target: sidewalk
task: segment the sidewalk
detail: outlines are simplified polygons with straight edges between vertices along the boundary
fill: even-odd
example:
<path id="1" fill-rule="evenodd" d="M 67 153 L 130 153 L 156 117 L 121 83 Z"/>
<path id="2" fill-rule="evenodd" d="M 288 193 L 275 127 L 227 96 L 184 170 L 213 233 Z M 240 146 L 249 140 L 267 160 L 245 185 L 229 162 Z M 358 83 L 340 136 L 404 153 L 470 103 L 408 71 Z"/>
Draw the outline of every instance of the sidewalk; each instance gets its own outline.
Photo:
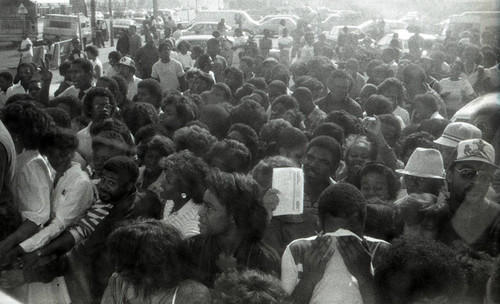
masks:
<path id="1" fill-rule="evenodd" d="M 105 71 L 108 67 L 109 66 L 108 55 L 110 52 L 116 50 L 116 40 L 115 42 L 115 46 L 111 47 L 109 46 L 111 41 L 107 41 L 106 43 L 106 47 L 104 48 L 100 48 L 99 50 L 99 54 L 98 58 L 99 58 L 103 65 L 103 70 Z M 63 77 L 59 74 L 58 70 L 50 70 L 53 74 L 53 76 L 49 92 L 49 97 L 52 98 L 54 97 L 54 93 L 58 88 L 60 84 L 63 80 Z"/>

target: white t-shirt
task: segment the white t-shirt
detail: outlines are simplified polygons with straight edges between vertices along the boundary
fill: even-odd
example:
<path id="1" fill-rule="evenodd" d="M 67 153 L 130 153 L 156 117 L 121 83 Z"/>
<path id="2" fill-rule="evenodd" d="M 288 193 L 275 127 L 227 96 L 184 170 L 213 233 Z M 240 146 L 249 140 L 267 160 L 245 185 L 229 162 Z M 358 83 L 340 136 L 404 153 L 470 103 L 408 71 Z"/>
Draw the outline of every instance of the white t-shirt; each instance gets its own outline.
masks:
<path id="1" fill-rule="evenodd" d="M 349 272 L 341 254 L 337 249 L 327 264 L 324 273 L 322 280 L 318 282 L 314 289 L 309 304 L 362 304 L 363 301 L 356 278 Z M 283 288 L 288 294 L 292 294 L 299 282 L 303 273 L 303 266 L 305 253 L 311 245 L 316 236 L 295 240 L 287 246 L 282 258 L 282 270 L 281 283 Z M 336 247 L 337 237 L 344 236 L 354 236 L 361 240 L 357 235 L 347 230 L 340 229 L 333 233 L 327 233 L 326 235 L 331 237 Z M 372 255 L 376 254 L 377 243 L 385 243 L 384 241 L 366 237 L 364 238 L 373 245 Z"/>
<path id="2" fill-rule="evenodd" d="M 444 94 L 449 93 L 449 95 L 443 98 L 446 105 L 447 109 L 454 110 L 458 110 L 465 105 L 463 98 L 463 95 L 468 96 L 474 94 L 474 90 L 468 80 L 461 78 L 459 80 L 455 81 L 450 80 L 450 78 L 444 78 L 439 82 L 442 88 L 441 92 L 441 96 L 444 96 Z"/>
<path id="3" fill-rule="evenodd" d="M 174 52 L 171 54 L 172 58 L 180 62 L 182 65 L 184 69 L 192 68 L 193 67 L 195 62 L 192 58 L 191 56 L 191 52 L 188 51 L 185 55 L 179 52 Z"/>
<path id="4" fill-rule="evenodd" d="M 160 60 L 152 66 L 152 73 L 151 78 L 159 79 L 161 87 L 163 92 L 175 90 L 179 89 L 180 84 L 178 78 L 184 76 L 184 71 L 181 63 L 174 59 L 172 57 L 168 63 L 164 63 Z"/>
<path id="5" fill-rule="evenodd" d="M 31 61 L 33 57 L 33 44 L 29 38 L 25 38 L 21 43 L 20 49 L 24 49 L 29 45 L 31 46 L 29 50 L 27 51 L 22 51 L 22 58 L 23 62 L 31 62 Z"/>
<path id="6" fill-rule="evenodd" d="M 134 75 L 132 79 L 132 81 L 128 82 L 128 86 L 127 97 L 129 100 L 132 100 L 134 96 L 138 93 L 138 83 L 143 80 L 139 78 Z"/>

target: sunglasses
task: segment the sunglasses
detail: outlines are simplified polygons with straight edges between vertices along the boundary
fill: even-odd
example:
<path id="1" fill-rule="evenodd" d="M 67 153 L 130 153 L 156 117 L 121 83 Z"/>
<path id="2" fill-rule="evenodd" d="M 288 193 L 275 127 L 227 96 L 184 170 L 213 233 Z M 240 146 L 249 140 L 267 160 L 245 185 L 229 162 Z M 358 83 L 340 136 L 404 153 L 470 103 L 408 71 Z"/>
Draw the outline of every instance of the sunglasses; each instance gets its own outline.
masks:
<path id="1" fill-rule="evenodd" d="M 456 170 L 462 178 L 469 180 L 473 180 L 475 179 L 479 182 L 490 182 L 494 176 L 490 173 L 485 171 L 478 171 L 473 169 L 467 168 L 460 169 L 456 168 L 455 167 Z"/>

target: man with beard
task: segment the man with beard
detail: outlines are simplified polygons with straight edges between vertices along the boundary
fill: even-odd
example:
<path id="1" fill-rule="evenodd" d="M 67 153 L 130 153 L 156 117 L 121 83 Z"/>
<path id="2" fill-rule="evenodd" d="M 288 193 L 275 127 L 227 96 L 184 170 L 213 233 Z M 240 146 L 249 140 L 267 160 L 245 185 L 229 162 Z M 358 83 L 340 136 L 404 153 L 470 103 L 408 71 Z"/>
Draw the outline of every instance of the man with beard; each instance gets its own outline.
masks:
<path id="1" fill-rule="evenodd" d="M 453 215 L 440 237 L 443 242 L 450 243 L 457 239 L 465 242 L 477 251 L 483 251 L 493 256 L 498 256 L 500 252 L 500 206 L 485 198 L 487 192 L 493 178 L 493 174 L 496 168 L 495 163 L 495 152 L 493 147 L 485 141 L 480 139 L 468 139 L 460 142 L 457 147 L 457 156 L 454 162 L 450 165 L 446 178 L 450 194 L 448 202 Z"/>
<path id="2" fill-rule="evenodd" d="M 334 176 L 340 162 L 342 153 L 339 143 L 331 137 L 327 136 L 318 136 L 311 141 L 307 146 L 303 166 L 305 183 L 304 188 L 304 207 L 317 210 L 317 205 L 316 203 L 319 196 L 327 187 L 331 185 L 333 180 L 331 177 Z"/>

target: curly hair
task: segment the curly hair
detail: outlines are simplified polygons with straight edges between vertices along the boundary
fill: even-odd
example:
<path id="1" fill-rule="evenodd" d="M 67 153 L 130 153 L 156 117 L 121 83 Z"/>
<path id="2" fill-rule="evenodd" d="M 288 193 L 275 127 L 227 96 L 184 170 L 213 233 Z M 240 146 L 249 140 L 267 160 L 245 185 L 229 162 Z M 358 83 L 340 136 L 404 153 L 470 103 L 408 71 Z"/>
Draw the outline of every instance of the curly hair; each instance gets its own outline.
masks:
<path id="1" fill-rule="evenodd" d="M 350 184 L 342 182 L 330 186 L 323 191 L 317 200 L 318 208 L 318 214 L 323 227 L 327 215 L 330 215 L 334 217 L 339 217 L 341 214 L 343 218 L 347 218 L 351 215 L 358 213 L 360 221 L 364 224 L 366 212 L 366 202 L 361 192 L 354 186 Z"/>
<path id="2" fill-rule="evenodd" d="M 401 159 L 407 155 L 411 155 L 415 149 L 419 147 L 424 148 L 436 148 L 436 144 L 434 143 L 435 137 L 428 133 L 423 131 L 409 134 L 406 138 L 404 138 L 402 147 L 401 152 Z M 410 152 L 412 153 L 407 153 Z"/>
<path id="3" fill-rule="evenodd" d="M 460 303 L 465 289 L 465 279 L 454 251 L 449 247 L 432 240 L 418 239 L 402 239 L 393 242 L 391 246 L 380 259 L 375 276 L 375 282 L 381 302 L 389 304 L 396 303 L 413 303 L 425 298 L 432 301 L 433 298 L 442 297 L 446 298 L 444 303 Z M 403 284 L 397 284 L 403 288 L 393 289 L 394 280 L 405 280 Z"/>
<path id="4" fill-rule="evenodd" d="M 358 144 L 365 144 L 370 148 L 370 152 L 369 159 L 374 162 L 377 158 L 378 152 L 378 147 L 375 140 L 374 140 L 370 137 L 366 135 L 360 135 L 355 134 L 348 136 L 346 139 L 346 147 L 345 152 L 344 159 L 346 159 L 351 147 Z"/>
<path id="5" fill-rule="evenodd" d="M 192 99 L 188 97 L 183 96 L 176 94 L 171 94 L 163 100 L 162 104 L 162 108 L 165 112 L 166 106 L 171 105 L 175 107 L 176 116 L 183 128 L 188 122 L 198 119 L 199 114 L 198 108 Z"/>
<path id="6" fill-rule="evenodd" d="M 359 189 L 361 189 L 361 182 L 363 177 L 370 173 L 376 173 L 384 176 L 387 182 L 388 188 L 388 200 L 395 200 L 400 189 L 400 182 L 398 177 L 394 171 L 386 166 L 380 163 L 374 162 L 367 162 L 358 173 L 354 185 Z"/>
<path id="7" fill-rule="evenodd" d="M 263 125 L 267 122 L 267 114 L 262 106 L 256 101 L 252 99 L 245 99 L 243 102 L 232 109 L 229 119 L 232 125 L 239 123 L 244 124 L 249 126 L 258 133 L 261 129 Z"/>
<path id="8" fill-rule="evenodd" d="M 155 135 L 148 141 L 138 146 L 137 150 L 137 155 L 142 164 L 144 162 L 144 157 L 148 151 L 157 151 L 162 157 L 166 157 L 175 152 L 175 146 L 171 139 L 167 137 L 160 135 Z"/>
<path id="9" fill-rule="evenodd" d="M 259 89 L 265 92 L 267 92 L 268 86 L 265 80 L 265 78 L 261 77 L 254 77 L 250 79 L 245 82 L 254 85 L 256 89 Z"/>
<path id="10" fill-rule="evenodd" d="M 40 146 L 39 150 L 41 154 L 45 154 L 52 149 L 56 148 L 68 152 L 72 152 L 76 151 L 77 147 L 78 147 L 79 141 L 76 135 L 72 130 L 59 128 L 51 128 L 45 135 L 42 140 L 41 146 Z"/>
<path id="11" fill-rule="evenodd" d="M 102 147 L 109 148 L 113 149 L 126 156 L 130 156 L 134 154 L 134 149 L 124 140 L 122 135 L 114 131 L 101 131 L 96 135 L 92 137 L 92 149 L 95 153 L 95 151 Z"/>
<path id="12" fill-rule="evenodd" d="M 242 143 L 250 150 L 254 163 L 259 156 L 260 141 L 256 131 L 249 126 L 245 124 L 240 123 L 236 123 L 231 126 L 228 132 L 228 135 L 232 133 L 232 132 L 236 132 L 240 134 L 243 140 Z M 238 139 L 232 138 L 230 138 L 236 140 Z"/>
<path id="13" fill-rule="evenodd" d="M 150 124 L 156 123 L 158 119 L 158 112 L 152 104 L 144 102 L 135 102 L 132 106 L 130 110 L 125 113 L 123 119 L 125 123 L 134 135 L 140 128 Z"/>
<path id="14" fill-rule="evenodd" d="M 343 128 L 337 124 L 333 123 L 322 123 L 317 126 L 314 130 L 311 139 L 322 135 L 327 136 L 329 136 L 333 138 L 342 146 L 344 145 L 344 139 L 345 141 L 343 130 Z"/>
<path id="15" fill-rule="evenodd" d="M 92 125 L 90 131 L 91 136 L 94 136 L 104 131 L 112 131 L 117 133 L 121 135 L 125 143 L 131 147 L 134 146 L 134 140 L 131 135 L 130 131 L 124 122 L 115 118 L 107 118 L 107 119 Z"/>
<path id="16" fill-rule="evenodd" d="M 218 167 L 221 171 L 228 172 L 235 172 L 246 173 L 250 170 L 252 163 L 252 155 L 248 148 L 242 143 L 235 140 L 227 139 L 214 143 L 206 155 L 204 160 L 213 167 Z M 220 162 L 216 162 L 216 160 L 220 160 Z"/>
<path id="17" fill-rule="evenodd" d="M 267 212 L 260 199 L 260 193 L 258 184 L 252 177 L 238 173 L 228 173 L 222 172 L 217 169 L 213 169 L 209 174 L 206 181 L 207 187 L 217 198 L 221 205 L 227 209 L 228 214 L 232 216 L 239 231 L 249 240 L 255 242 L 261 240 L 265 231 L 267 222 Z"/>
<path id="18" fill-rule="evenodd" d="M 364 105 L 365 110 L 368 117 L 372 117 L 376 115 L 389 114 L 393 113 L 393 105 L 392 101 L 388 98 L 382 95 L 378 95 L 374 94 L 376 95 L 371 95 L 366 101 Z"/>
<path id="19" fill-rule="evenodd" d="M 280 118 L 281 119 L 275 119 L 271 120 L 261 127 L 260 134 L 263 155 L 274 155 L 278 154 L 278 150 L 279 148 L 278 143 L 281 132 L 285 129 L 292 127 L 291 123 L 285 120 Z"/>
<path id="20" fill-rule="evenodd" d="M 215 303 L 224 304 L 234 304 L 238 303 L 255 304 L 278 304 L 293 303 L 288 298 L 288 294 L 282 288 L 280 282 L 277 278 L 269 274 L 265 274 L 257 270 L 251 270 L 250 269 L 239 272 L 222 273 L 215 282 L 214 289 L 214 299 Z"/>
<path id="21" fill-rule="evenodd" d="M 68 106 L 70 110 L 68 114 L 69 114 L 71 119 L 72 119 L 81 115 L 82 115 L 83 111 L 83 107 L 80 101 L 74 96 L 58 96 L 51 100 L 49 104 L 50 107 L 59 107 L 59 105 L 64 105 Z"/>
<path id="22" fill-rule="evenodd" d="M 337 124 L 343 128 L 344 135 L 347 139 L 347 137 L 352 134 L 358 134 L 361 126 L 357 118 L 351 114 L 343 110 L 338 111 L 333 111 L 328 114 L 324 122 L 329 122 Z"/>
<path id="23" fill-rule="evenodd" d="M 230 116 L 229 110 L 220 105 L 207 105 L 201 109 L 200 114 L 199 120 L 204 123 L 209 127 L 210 131 L 216 138 L 221 139 L 225 137 L 230 126 L 229 116 Z"/>
<path id="24" fill-rule="evenodd" d="M 397 103 L 399 104 L 404 97 L 404 85 L 399 79 L 392 77 L 386 79 L 379 85 L 377 89 L 378 89 L 377 94 L 383 95 L 384 96 L 389 97 L 392 90 L 396 91 L 397 97 Z"/>
<path id="25" fill-rule="evenodd" d="M 113 265 L 116 272 L 126 281 L 130 283 L 139 290 L 143 290 L 149 296 L 161 290 L 167 290 L 176 286 L 182 281 L 190 277 L 191 271 L 191 264 L 189 260 L 190 253 L 186 245 L 182 240 L 178 231 L 173 227 L 159 220 L 151 219 L 140 219 L 132 221 L 123 222 L 117 229 L 112 232 L 107 241 L 107 248 L 109 255 L 109 262 Z"/>
<path id="26" fill-rule="evenodd" d="M 188 150 L 183 150 L 172 154 L 160 160 L 159 166 L 164 170 L 170 169 L 177 173 L 177 177 L 179 178 L 180 184 L 176 185 L 178 192 L 188 193 L 196 204 L 201 204 L 203 201 L 203 196 L 206 189 L 206 178 L 210 168 L 204 160 Z"/>
<path id="27" fill-rule="evenodd" d="M 46 108 L 46 112 L 52 119 L 57 126 L 63 128 L 71 128 L 71 121 L 70 117 L 68 113 L 62 109 L 57 107 L 48 107 L 50 108 Z"/>
<path id="28" fill-rule="evenodd" d="M 184 127 L 176 131 L 173 139 L 176 146 L 176 150 L 179 151 L 187 149 L 199 157 L 204 157 L 207 152 L 212 145 L 217 142 L 217 138 L 211 135 L 209 131 L 198 126 L 194 125 L 188 127 Z"/>
<path id="29" fill-rule="evenodd" d="M 92 111 L 94 98 L 98 96 L 103 97 L 107 97 L 111 106 L 112 110 L 111 108 L 110 116 L 113 116 L 114 112 L 115 112 L 116 106 L 115 100 L 111 91 L 106 88 L 97 87 L 93 87 L 95 88 L 90 89 L 88 93 L 85 96 L 83 104 L 83 109 L 84 115 L 85 115 L 90 118 L 92 114 Z"/>
<path id="30" fill-rule="evenodd" d="M 142 127 L 136 132 L 135 137 L 135 141 L 138 145 L 149 141 L 153 136 L 158 135 L 162 136 L 169 137 L 170 134 L 167 129 L 157 122 L 156 124 L 150 124 Z"/>
<path id="31" fill-rule="evenodd" d="M 27 150 L 38 150 L 42 143 L 42 140 L 48 131 L 52 123 L 52 118 L 43 110 L 38 107 L 34 102 L 28 101 L 17 101 L 6 106 L 2 111 L 2 120 L 12 137 L 17 139 Z"/>
<path id="32" fill-rule="evenodd" d="M 146 89 L 154 98 L 154 100 L 148 100 L 147 102 L 152 104 L 154 107 L 158 109 L 160 107 L 162 98 L 163 96 L 162 89 L 160 84 L 157 80 L 153 79 L 144 79 L 138 83 L 137 87 L 140 88 Z"/>

